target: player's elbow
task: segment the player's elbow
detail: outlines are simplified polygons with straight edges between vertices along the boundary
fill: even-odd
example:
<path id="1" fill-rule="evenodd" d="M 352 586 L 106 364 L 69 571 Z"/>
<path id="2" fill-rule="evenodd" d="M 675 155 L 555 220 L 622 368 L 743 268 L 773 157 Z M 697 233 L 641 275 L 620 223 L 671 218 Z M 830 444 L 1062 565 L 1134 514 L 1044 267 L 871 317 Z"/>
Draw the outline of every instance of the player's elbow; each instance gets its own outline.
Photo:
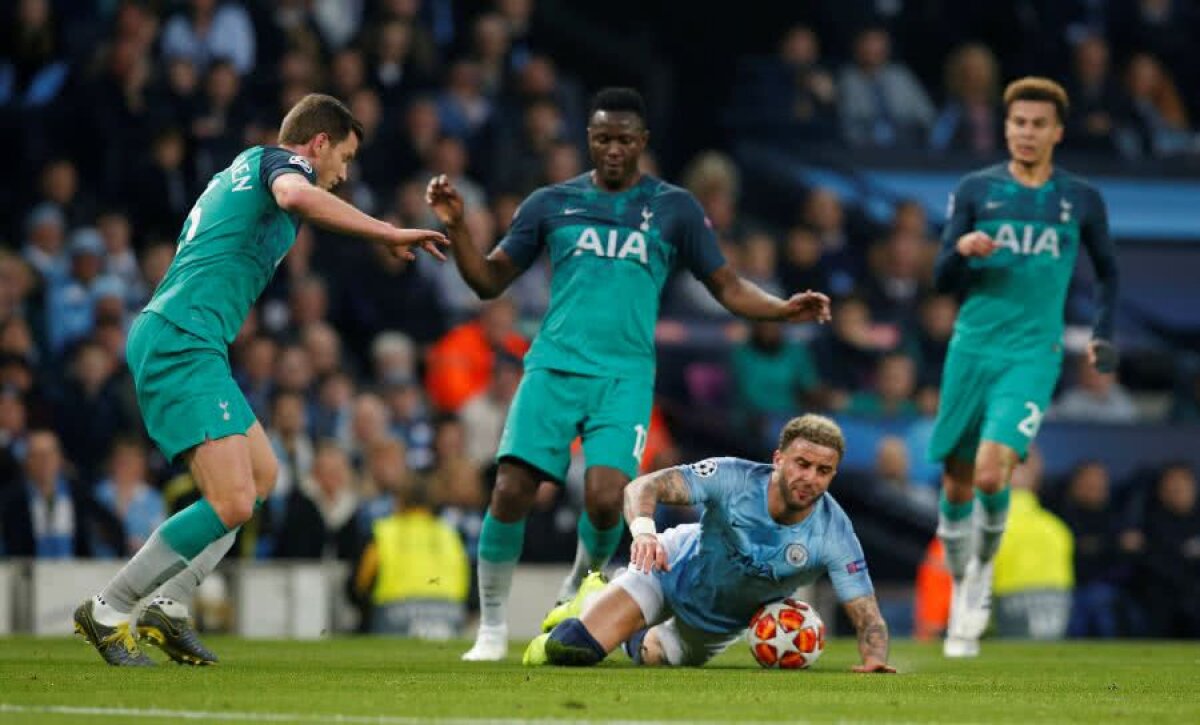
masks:
<path id="1" fill-rule="evenodd" d="M 489 301 L 498 298 L 501 294 L 502 290 L 496 285 L 490 283 L 489 281 L 478 280 L 470 283 L 471 288 L 482 301 Z"/>

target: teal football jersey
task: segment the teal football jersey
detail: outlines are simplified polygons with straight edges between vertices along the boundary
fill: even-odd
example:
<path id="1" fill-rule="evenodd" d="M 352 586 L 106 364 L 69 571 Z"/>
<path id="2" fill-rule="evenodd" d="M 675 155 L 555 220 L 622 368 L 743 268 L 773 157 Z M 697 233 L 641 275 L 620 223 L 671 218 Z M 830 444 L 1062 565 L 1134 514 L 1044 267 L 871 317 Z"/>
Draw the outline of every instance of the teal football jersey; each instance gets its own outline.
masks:
<path id="1" fill-rule="evenodd" d="M 695 197 L 685 190 L 648 175 L 624 192 L 614 193 L 597 188 L 587 173 L 569 181 L 537 190 L 520 206 L 500 247 L 522 268 L 529 267 L 545 247 L 552 265 L 550 304 L 540 330 L 525 360 L 526 369 L 543 368 L 596 376 L 653 380 L 655 372 L 654 331 L 658 316 L 661 290 L 675 267 L 683 267 L 702 280 L 725 264 L 710 225 Z"/>
<path id="2" fill-rule="evenodd" d="M 299 218 L 279 208 L 269 186 L 281 174 L 297 172 L 313 183 L 316 176 L 308 160 L 283 148 L 255 146 L 240 153 L 229 167 L 215 174 L 190 211 L 178 238 L 175 258 L 145 309 L 159 314 L 181 328 L 206 339 L 232 344 L 250 309 L 293 244 L 299 225 Z"/>
<path id="3" fill-rule="evenodd" d="M 1035 188 L 1018 183 L 1004 163 L 965 176 L 952 196 L 938 264 L 939 287 L 957 286 L 965 295 L 955 326 L 953 344 L 964 351 L 1011 359 L 1027 358 L 1061 351 L 1066 298 L 1081 244 L 1087 248 L 1100 282 L 1100 305 L 1095 327 L 1095 336 L 1111 340 L 1116 289 L 1115 251 L 1108 235 L 1106 210 L 1102 198 L 1092 186 L 1076 176 L 1056 169 L 1043 185 Z M 988 258 L 963 258 L 954 250 L 958 237 L 974 229 L 987 233 L 999 246 Z"/>

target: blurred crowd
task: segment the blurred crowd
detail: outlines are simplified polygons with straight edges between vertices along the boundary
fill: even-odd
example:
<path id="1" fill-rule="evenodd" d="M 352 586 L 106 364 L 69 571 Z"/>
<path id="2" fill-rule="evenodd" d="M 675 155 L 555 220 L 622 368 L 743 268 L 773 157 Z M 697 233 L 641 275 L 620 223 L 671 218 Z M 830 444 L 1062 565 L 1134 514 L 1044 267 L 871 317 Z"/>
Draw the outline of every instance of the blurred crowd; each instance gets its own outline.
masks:
<path id="1" fill-rule="evenodd" d="M 0 174 L 0 549 L 7 556 L 128 556 L 162 520 L 198 496 L 187 472 L 162 460 L 144 434 L 124 357 L 125 331 L 170 265 L 180 224 L 208 178 L 248 145 L 273 143 L 281 115 L 306 92 L 325 91 L 346 100 L 367 131 L 350 178 L 337 192 L 366 211 L 405 227 L 437 224 L 422 198 L 429 177 L 446 173 L 464 195 L 475 240 L 498 241 L 526 193 L 585 171 L 585 109 L 596 68 L 556 63 L 543 14 L 564 4 L 550 0 L 281 0 L 274 2 L 111 0 L 15 0 L 0 11 L 0 129 L 21 140 Z M 305 227 L 230 350 L 232 369 L 283 464 L 273 498 L 240 535 L 239 556 L 358 560 L 379 520 L 405 507 L 434 511 L 473 555 L 500 429 L 522 372 L 521 359 L 548 303 L 550 269 L 540 260 L 501 299 L 481 305 L 450 263 L 400 261 L 366 244 Z M 931 289 L 936 227 L 921 204 L 901 201 L 881 226 L 827 188 L 812 188 L 791 217 L 755 218 L 741 210 L 739 167 L 721 151 L 703 151 L 667 175 L 700 199 L 731 265 L 775 294 L 813 288 L 835 296 L 834 323 L 820 331 L 731 322 L 698 280 L 678 275 L 664 293 L 660 344 L 678 343 L 697 325 L 717 325 L 722 340 L 719 360 L 685 369 L 688 408 L 664 401 L 656 408 L 647 468 L 674 463 L 684 454 L 723 452 L 759 456 L 774 420 L 803 408 L 887 422 L 929 420 L 958 302 Z M 740 60 L 728 103 L 745 127 L 789 128 L 809 139 L 860 148 L 925 148 L 994 158 L 1004 150 L 998 93 L 1012 69 L 986 45 L 957 39 L 933 62 L 892 9 L 929 3 L 846 3 L 876 8 L 854 27 L 835 27 L 819 16 L 782 32 L 777 55 Z M 1073 100 L 1067 143 L 1094 153 L 1129 158 L 1197 154 L 1198 95 L 1180 92 L 1200 85 L 1188 52 L 1199 35 L 1194 5 L 1173 0 L 1049 3 L 1060 40 L 1062 74 Z M 1200 371 L 1171 405 L 1147 405 L 1117 379 L 1071 361 L 1051 418 L 1111 422 L 1200 419 Z M 569 488 L 543 490 L 525 558 L 570 560 L 578 505 Z M 930 481 L 910 471 L 911 448 L 880 449 L 877 486 L 894 488 L 920 506 L 932 506 Z M 1090 323 L 1091 293 L 1084 283 L 1070 297 L 1071 322 Z M 1181 567 L 1195 587 L 1200 555 L 1191 539 Z M 1191 503 L 1168 512 L 1197 521 L 1193 471 Z M 646 172 L 662 173 L 653 151 L 644 160 Z M 652 149 L 673 129 L 652 129 Z"/>

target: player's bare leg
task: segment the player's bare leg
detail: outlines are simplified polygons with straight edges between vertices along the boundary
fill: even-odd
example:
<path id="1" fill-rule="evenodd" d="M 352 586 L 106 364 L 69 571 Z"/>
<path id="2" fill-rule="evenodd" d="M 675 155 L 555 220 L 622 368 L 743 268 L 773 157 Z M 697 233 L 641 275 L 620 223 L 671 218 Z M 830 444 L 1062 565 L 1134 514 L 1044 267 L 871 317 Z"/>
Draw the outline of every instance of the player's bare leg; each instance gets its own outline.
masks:
<path id="1" fill-rule="evenodd" d="M 188 608 L 196 590 L 233 546 L 237 533 L 235 529 L 211 544 L 190 562 L 187 568 L 167 581 L 157 592 L 139 618 L 137 632 L 141 638 L 157 646 L 175 661 L 182 664 L 205 665 L 217 663 L 218 657 L 203 644 L 195 630 L 194 623 Z M 264 501 L 275 487 L 278 471 L 278 464 L 269 440 L 260 423 L 256 421 L 247 433 L 251 463 L 257 501 Z"/>
<path id="2" fill-rule="evenodd" d="M 507 605 L 514 571 L 522 550 L 526 517 L 532 507 L 535 495 L 542 476 L 533 468 L 519 461 L 508 459 L 499 464 L 496 483 L 480 537 L 478 557 L 478 569 L 481 616 L 475 644 L 461 659 L 469 661 L 499 661 L 507 655 Z"/>
<path id="3" fill-rule="evenodd" d="M 606 466 L 592 466 L 585 471 L 584 498 L 584 511 L 579 518 L 577 551 L 572 570 L 564 580 L 557 597 L 555 606 L 543 621 L 543 631 L 548 631 L 571 614 L 566 611 L 590 572 L 602 572 L 615 552 L 623 532 L 621 513 L 624 489 L 631 479 L 618 469 Z"/>
<path id="4" fill-rule="evenodd" d="M 990 617 L 992 562 L 1003 534 L 1008 514 L 1008 483 L 1017 460 L 1017 453 L 1010 447 L 991 441 L 983 441 L 969 470 L 972 476 L 965 478 L 968 467 L 960 462 L 948 461 L 944 481 L 946 485 L 939 530 L 954 583 L 949 624 L 943 652 L 948 657 L 975 657 L 979 650 L 978 640 L 986 628 Z M 965 480 L 970 480 L 972 499 L 964 503 L 972 507 L 974 498 L 980 499 L 979 516 L 969 514 L 952 522 L 955 505 L 966 490 Z"/>
<path id="5" fill-rule="evenodd" d="M 203 496 L 201 500 L 174 515 L 158 528 L 138 553 L 134 556 L 96 597 L 84 601 L 76 611 L 76 629 L 83 632 L 104 658 L 112 664 L 125 664 L 108 655 L 118 645 L 131 654 L 137 650 L 130 627 L 129 616 L 137 602 L 183 570 L 209 546 L 249 519 L 253 512 L 255 491 L 248 440 L 243 434 L 203 442 L 186 455 L 194 478 Z M 126 633 L 120 638 L 96 635 L 109 631 Z"/>

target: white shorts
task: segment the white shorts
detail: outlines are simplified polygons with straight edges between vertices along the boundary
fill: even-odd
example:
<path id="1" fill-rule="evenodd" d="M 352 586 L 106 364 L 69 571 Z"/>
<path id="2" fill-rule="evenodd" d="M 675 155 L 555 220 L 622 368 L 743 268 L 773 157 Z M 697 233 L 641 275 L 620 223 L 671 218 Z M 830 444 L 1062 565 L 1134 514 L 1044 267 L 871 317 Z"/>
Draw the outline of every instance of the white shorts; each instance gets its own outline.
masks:
<path id="1" fill-rule="evenodd" d="M 611 582 L 627 592 L 638 605 L 648 626 L 653 628 L 662 648 L 668 664 L 675 666 L 700 666 L 729 647 L 732 643 L 741 637 L 744 630 L 727 633 L 715 633 L 697 629 L 676 618 L 665 598 L 661 583 L 656 576 L 629 568 Z M 682 529 L 697 526 L 693 524 L 669 529 L 661 534 L 660 541 L 666 550 L 668 561 L 673 561 L 681 542 L 690 532 Z"/>

